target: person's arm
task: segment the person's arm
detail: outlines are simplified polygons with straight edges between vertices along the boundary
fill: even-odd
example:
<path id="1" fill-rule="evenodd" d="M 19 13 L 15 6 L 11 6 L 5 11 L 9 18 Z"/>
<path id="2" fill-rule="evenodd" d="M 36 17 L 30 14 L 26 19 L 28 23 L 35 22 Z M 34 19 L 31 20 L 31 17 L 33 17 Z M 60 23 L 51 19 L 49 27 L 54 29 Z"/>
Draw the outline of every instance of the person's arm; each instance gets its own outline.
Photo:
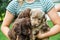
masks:
<path id="1" fill-rule="evenodd" d="M 54 24 L 54 26 L 49 30 L 51 31 L 47 31 L 49 32 L 42 34 L 40 33 L 36 36 L 39 38 L 43 38 L 48 37 L 54 35 L 55 35 L 55 34 L 60 32 L 60 18 L 57 13 L 55 8 L 51 8 L 53 9 L 49 11 L 48 14 L 48 15 Z"/>
<path id="2" fill-rule="evenodd" d="M 14 19 L 14 15 L 12 15 L 7 9 L 6 14 L 1 27 L 1 31 L 8 37 L 9 26 L 13 19 Z"/>

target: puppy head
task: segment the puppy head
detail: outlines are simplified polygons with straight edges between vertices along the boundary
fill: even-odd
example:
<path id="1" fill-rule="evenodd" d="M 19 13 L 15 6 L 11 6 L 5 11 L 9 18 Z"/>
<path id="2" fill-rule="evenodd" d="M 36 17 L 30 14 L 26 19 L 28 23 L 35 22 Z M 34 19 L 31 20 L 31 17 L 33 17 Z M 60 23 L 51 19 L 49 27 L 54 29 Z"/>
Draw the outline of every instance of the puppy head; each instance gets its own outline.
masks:
<path id="1" fill-rule="evenodd" d="M 40 25 L 41 21 L 42 18 L 45 13 L 40 9 L 32 9 L 30 13 L 31 14 L 30 19 L 31 17 L 31 22 L 32 26 L 36 26 Z"/>
<path id="2" fill-rule="evenodd" d="M 19 14 L 18 17 L 19 18 L 23 18 L 27 17 L 30 18 L 30 13 L 31 9 L 28 8 L 26 9 Z"/>

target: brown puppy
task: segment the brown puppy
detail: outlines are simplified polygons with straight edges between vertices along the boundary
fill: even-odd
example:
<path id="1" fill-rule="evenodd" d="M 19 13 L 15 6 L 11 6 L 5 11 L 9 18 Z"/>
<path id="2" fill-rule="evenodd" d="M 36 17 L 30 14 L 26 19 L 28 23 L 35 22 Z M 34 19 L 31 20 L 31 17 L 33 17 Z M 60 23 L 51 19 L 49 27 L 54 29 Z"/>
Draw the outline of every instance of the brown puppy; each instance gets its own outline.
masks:
<path id="1" fill-rule="evenodd" d="M 10 38 L 10 40 L 30 40 L 31 36 L 30 38 L 31 32 L 31 23 L 29 18 L 23 18 L 19 19 L 16 19 L 16 20 L 13 25 L 13 29 L 12 27 L 11 31 L 9 31 L 9 34 L 8 34 Z"/>
<path id="2" fill-rule="evenodd" d="M 32 25 L 31 27 L 30 17 L 30 13 L 31 9 L 28 8 L 26 9 L 19 14 L 17 18 L 13 24 L 13 28 L 12 28 L 10 32 L 9 30 L 9 34 L 8 34 L 10 38 L 10 40 L 30 40 L 31 33 L 31 29 Z"/>
<path id="3" fill-rule="evenodd" d="M 27 8 L 23 11 L 21 11 L 21 12 L 18 16 L 18 18 L 26 18 L 26 17 L 30 18 L 30 13 L 31 9 Z"/>

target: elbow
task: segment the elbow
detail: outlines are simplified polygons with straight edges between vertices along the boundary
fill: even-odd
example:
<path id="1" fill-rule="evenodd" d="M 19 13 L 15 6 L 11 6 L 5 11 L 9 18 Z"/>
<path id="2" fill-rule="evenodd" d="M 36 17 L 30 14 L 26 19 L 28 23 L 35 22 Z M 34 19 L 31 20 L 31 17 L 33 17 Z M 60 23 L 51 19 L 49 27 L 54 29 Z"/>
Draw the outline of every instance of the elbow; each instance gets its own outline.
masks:
<path id="1" fill-rule="evenodd" d="M 60 25 L 60 22 L 54 22 L 54 25 Z"/>
<path id="2" fill-rule="evenodd" d="M 4 29 L 9 26 L 1 25 L 1 31 L 4 32 Z"/>
<path id="3" fill-rule="evenodd" d="M 3 31 L 3 26 L 1 26 L 1 31 Z"/>
<path id="4" fill-rule="evenodd" d="M 53 21 L 52 21 L 55 26 L 57 24 L 60 25 L 60 19 L 58 19 Z"/>
<path id="5" fill-rule="evenodd" d="M 5 26 L 1 25 L 1 31 L 3 32 L 4 27 Z"/>

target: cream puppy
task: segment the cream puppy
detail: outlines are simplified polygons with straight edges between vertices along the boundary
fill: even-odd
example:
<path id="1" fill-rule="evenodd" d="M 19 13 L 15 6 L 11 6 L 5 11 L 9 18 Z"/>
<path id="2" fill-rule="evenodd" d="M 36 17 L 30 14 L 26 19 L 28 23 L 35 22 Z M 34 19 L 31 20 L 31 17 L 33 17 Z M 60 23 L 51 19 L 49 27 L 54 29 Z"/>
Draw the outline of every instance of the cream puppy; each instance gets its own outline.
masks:
<path id="1" fill-rule="evenodd" d="M 38 9 L 31 9 L 30 14 L 32 15 L 30 16 L 32 27 L 33 25 L 32 33 L 33 37 L 32 35 L 32 40 L 37 40 L 35 36 L 37 34 L 40 32 L 43 33 L 47 31 L 48 31 L 49 27 L 46 23 L 46 19 L 45 14 L 41 9 L 37 8 Z M 45 39 L 41 39 L 44 40 L 49 40 L 47 38 Z M 40 39 L 39 38 L 39 40 L 40 40 Z"/>

